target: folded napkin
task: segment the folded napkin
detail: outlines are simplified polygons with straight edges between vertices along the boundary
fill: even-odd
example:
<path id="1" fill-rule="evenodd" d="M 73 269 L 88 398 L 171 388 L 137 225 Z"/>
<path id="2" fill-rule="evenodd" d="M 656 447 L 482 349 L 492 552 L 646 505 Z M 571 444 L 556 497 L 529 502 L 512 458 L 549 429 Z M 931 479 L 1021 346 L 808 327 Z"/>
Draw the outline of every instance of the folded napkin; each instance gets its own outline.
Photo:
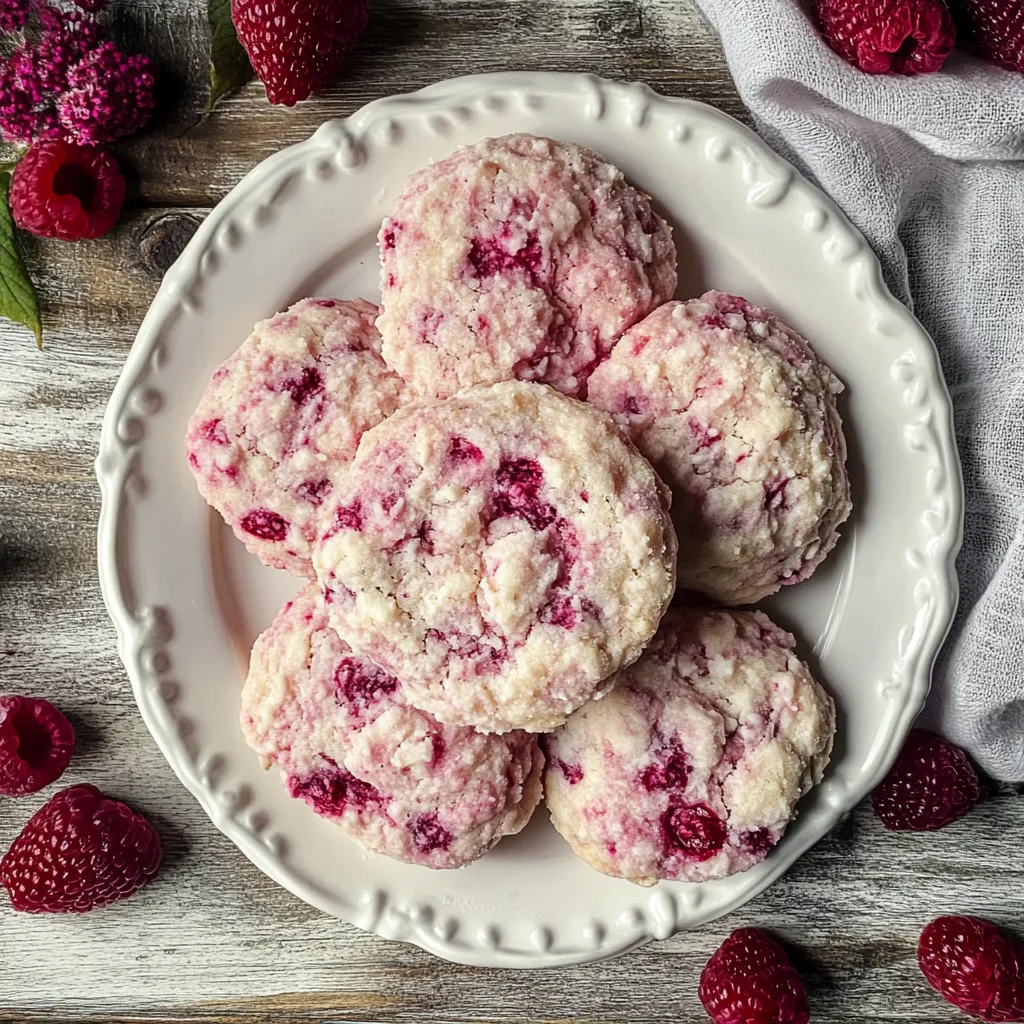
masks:
<path id="1" fill-rule="evenodd" d="M 697 0 L 722 37 L 725 54 L 740 93 L 765 140 L 829 193 L 867 238 L 881 260 L 889 287 L 921 320 L 937 344 L 955 408 L 957 437 L 966 483 L 966 538 L 958 564 L 962 598 L 956 622 L 936 669 L 931 697 L 921 722 L 966 748 L 992 777 L 1024 782 L 1024 74 L 1002 70 L 956 52 L 939 73 L 915 77 L 869 76 L 845 63 L 822 42 L 805 7 L 796 0 Z"/>

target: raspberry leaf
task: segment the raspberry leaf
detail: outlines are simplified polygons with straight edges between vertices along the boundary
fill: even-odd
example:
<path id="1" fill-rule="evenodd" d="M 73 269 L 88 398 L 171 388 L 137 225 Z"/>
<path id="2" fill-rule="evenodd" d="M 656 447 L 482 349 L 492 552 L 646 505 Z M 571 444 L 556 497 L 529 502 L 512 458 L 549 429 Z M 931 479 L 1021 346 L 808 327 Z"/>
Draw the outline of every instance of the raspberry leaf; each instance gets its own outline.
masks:
<path id="1" fill-rule="evenodd" d="M 16 231 L 9 205 L 9 193 L 12 173 L 5 169 L 0 174 L 0 315 L 16 323 L 22 324 L 34 332 L 38 349 L 43 347 L 42 328 L 37 294 L 33 283 L 19 251 Z"/>
<path id="2" fill-rule="evenodd" d="M 248 82 L 254 77 L 254 72 L 244 49 L 239 41 L 231 15 L 231 0 L 208 0 L 208 17 L 211 29 L 210 96 L 203 115 L 208 115 L 219 100 Z"/>

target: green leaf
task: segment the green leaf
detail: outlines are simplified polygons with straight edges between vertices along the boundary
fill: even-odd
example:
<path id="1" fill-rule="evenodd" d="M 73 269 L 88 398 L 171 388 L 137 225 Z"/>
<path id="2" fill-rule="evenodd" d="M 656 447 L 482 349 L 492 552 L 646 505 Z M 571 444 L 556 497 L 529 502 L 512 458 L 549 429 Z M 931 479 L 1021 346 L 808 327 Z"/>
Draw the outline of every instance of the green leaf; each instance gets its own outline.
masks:
<path id="1" fill-rule="evenodd" d="M 254 77 L 254 72 L 244 49 L 239 41 L 231 16 L 231 0 L 208 0 L 208 15 L 211 31 L 210 94 L 204 114 L 209 114 L 219 99 L 241 87 Z"/>
<path id="2" fill-rule="evenodd" d="M 35 334 L 37 346 L 42 349 L 42 328 L 36 291 L 18 248 L 16 231 L 10 210 L 8 198 L 11 178 L 10 172 L 0 172 L 0 315 L 31 329 Z"/>

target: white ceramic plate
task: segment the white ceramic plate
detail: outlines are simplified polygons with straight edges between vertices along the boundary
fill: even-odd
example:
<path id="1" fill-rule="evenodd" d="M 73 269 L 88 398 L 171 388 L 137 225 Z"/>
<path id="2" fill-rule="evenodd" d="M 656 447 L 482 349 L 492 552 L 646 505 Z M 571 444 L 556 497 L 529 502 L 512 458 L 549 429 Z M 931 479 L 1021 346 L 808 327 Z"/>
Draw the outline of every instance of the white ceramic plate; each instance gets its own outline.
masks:
<path id="1" fill-rule="evenodd" d="M 138 335 L 106 414 L 97 469 L 103 493 L 99 553 L 103 590 L 142 715 L 169 763 L 216 824 L 261 869 L 310 904 L 386 937 L 408 940 L 447 959 L 477 965 L 539 967 L 604 958 L 732 911 L 765 888 L 858 802 L 883 775 L 926 696 L 932 663 L 956 604 L 953 562 L 961 533 L 961 486 L 947 397 L 932 344 L 915 319 L 886 292 L 869 247 L 833 205 L 738 123 L 710 107 L 580 75 L 522 74 L 464 78 L 368 105 L 345 122 L 327 122 L 310 140 L 271 157 L 249 174 L 210 215 L 166 278 Z M 648 890 L 602 876 L 574 858 L 541 809 L 524 834 L 505 840 L 481 861 L 457 872 L 434 872 L 363 853 L 336 828 L 287 796 L 275 772 L 261 772 L 237 725 L 239 691 L 251 643 L 300 584 L 251 558 L 197 495 L 183 456 L 184 427 L 212 371 L 244 338 L 254 322 L 307 295 L 378 297 L 376 231 L 408 173 L 460 145 L 519 130 L 593 146 L 653 196 L 676 227 L 682 298 L 720 287 L 773 307 L 808 338 L 849 387 L 843 401 L 856 509 L 839 547 L 812 580 L 787 590 L 768 610 L 795 632 L 840 706 L 837 747 L 825 781 L 805 802 L 784 840 L 763 865 L 741 875 L 701 885 L 664 882 Z"/>

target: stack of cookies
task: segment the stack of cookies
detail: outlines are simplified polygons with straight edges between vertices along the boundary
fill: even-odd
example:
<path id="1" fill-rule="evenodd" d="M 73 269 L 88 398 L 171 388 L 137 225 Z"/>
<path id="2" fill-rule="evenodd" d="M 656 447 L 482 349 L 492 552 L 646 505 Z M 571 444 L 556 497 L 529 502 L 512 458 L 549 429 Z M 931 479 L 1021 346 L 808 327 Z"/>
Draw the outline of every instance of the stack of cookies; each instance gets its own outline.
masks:
<path id="1" fill-rule="evenodd" d="M 380 233 L 382 302 L 308 298 L 264 322 L 215 373 L 189 426 L 186 451 L 201 493 L 261 561 L 309 581 L 256 642 L 242 698 L 242 729 L 266 765 L 277 765 L 288 791 L 373 851 L 432 868 L 459 868 L 524 827 L 544 795 L 556 828 L 593 868 L 643 884 L 666 878 L 700 881 L 747 869 L 767 855 L 828 762 L 834 730 L 834 704 L 794 652 L 794 639 L 756 610 L 734 610 L 808 577 L 831 549 L 850 510 L 845 444 L 835 401 L 842 386 L 803 339 L 769 311 L 719 291 L 678 303 L 675 249 L 669 227 L 644 196 L 597 154 L 576 146 L 523 135 L 481 142 L 412 175 Z"/>

